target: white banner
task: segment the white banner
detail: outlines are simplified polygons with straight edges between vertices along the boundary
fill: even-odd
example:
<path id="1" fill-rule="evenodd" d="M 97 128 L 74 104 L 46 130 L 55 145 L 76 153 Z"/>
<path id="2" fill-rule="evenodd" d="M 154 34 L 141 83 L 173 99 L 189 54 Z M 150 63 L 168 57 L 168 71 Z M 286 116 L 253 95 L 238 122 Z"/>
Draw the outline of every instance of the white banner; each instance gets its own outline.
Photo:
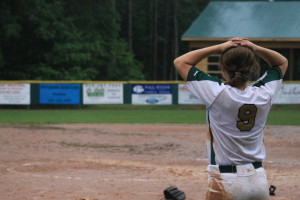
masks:
<path id="1" fill-rule="evenodd" d="M 300 104 L 300 84 L 283 84 L 282 88 L 281 89 L 275 98 L 274 103 L 275 104 Z M 178 87 L 178 104 L 199 104 L 204 105 L 204 103 L 202 102 L 189 92 L 186 87 L 186 84 L 179 84 Z"/>
<path id="2" fill-rule="evenodd" d="M 101 84 L 83 84 L 83 104 L 123 104 L 123 84 L 119 83 L 105 83 Z"/>
<path id="3" fill-rule="evenodd" d="M 178 104 L 187 104 L 200 105 L 204 105 L 204 103 L 199 99 L 195 96 L 190 93 L 187 89 L 186 84 L 179 84 L 178 87 Z"/>
<path id="4" fill-rule="evenodd" d="M 159 105 L 171 105 L 172 103 L 172 95 L 170 94 L 132 94 L 132 104 L 139 105 L 148 105 L 152 104 Z"/>
<path id="5" fill-rule="evenodd" d="M 282 88 L 281 89 L 275 98 L 274 103 L 275 104 L 300 104 L 300 84 L 283 84 Z"/>
<path id="6" fill-rule="evenodd" d="M 1 82 L 0 87 L 0 104 L 5 105 L 29 105 L 30 103 L 30 84 L 19 84 L 15 83 L 9 84 L 2 84 Z"/>
<path id="7" fill-rule="evenodd" d="M 143 105 L 155 104 L 156 105 L 171 105 L 172 103 L 172 86 L 169 84 L 139 84 L 135 85 L 132 85 L 132 104 Z"/>

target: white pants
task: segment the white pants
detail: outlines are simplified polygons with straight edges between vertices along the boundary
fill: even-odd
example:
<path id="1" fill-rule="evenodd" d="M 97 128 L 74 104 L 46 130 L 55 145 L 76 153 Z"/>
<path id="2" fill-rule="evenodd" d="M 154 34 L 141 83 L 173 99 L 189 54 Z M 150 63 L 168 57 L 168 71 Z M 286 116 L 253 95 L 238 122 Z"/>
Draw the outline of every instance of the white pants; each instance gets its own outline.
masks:
<path id="1" fill-rule="evenodd" d="M 252 164 L 247 164 L 243 165 L 237 165 L 237 173 L 220 173 L 218 165 L 210 165 L 207 167 L 208 173 L 208 177 L 209 185 L 208 190 L 206 196 L 206 200 L 267 200 L 269 196 L 269 190 L 265 170 L 262 168 L 255 169 Z"/>

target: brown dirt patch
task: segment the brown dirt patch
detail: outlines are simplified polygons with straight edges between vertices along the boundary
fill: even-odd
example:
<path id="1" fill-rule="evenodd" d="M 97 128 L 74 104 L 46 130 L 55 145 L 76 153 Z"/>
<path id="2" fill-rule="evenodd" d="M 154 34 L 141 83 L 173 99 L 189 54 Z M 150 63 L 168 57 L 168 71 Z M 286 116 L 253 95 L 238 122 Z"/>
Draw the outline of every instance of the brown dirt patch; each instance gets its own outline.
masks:
<path id="1" fill-rule="evenodd" d="M 204 199 L 207 186 L 206 166 L 207 162 L 204 142 L 206 134 L 205 125 L 134 124 L 72 124 L 50 125 L 18 125 L 0 124 L 0 198 L 10 200 L 70 199 L 83 198 L 89 197 L 100 200 L 112 199 L 137 200 L 158 200 L 162 198 L 163 189 L 171 185 L 175 185 L 185 192 L 188 200 Z M 277 187 L 276 196 L 272 196 L 270 200 L 297 199 L 300 195 L 300 158 L 299 154 L 300 144 L 300 128 L 295 126 L 267 126 L 265 130 L 265 143 L 267 150 L 267 158 L 265 162 L 269 183 Z"/>

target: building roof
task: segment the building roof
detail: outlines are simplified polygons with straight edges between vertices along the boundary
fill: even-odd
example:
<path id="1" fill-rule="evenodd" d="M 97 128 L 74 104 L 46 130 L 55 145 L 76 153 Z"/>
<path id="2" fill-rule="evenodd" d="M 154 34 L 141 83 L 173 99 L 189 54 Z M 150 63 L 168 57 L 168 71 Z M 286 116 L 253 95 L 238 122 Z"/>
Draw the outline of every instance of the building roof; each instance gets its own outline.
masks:
<path id="1" fill-rule="evenodd" d="M 208 5 L 200 14 L 182 36 L 182 40 L 190 41 L 202 39 L 214 39 L 219 38 L 242 37 L 268 39 L 300 39 L 300 2 L 294 1 L 278 2 L 274 1 L 270 2 L 248 1 L 211 1 Z"/>

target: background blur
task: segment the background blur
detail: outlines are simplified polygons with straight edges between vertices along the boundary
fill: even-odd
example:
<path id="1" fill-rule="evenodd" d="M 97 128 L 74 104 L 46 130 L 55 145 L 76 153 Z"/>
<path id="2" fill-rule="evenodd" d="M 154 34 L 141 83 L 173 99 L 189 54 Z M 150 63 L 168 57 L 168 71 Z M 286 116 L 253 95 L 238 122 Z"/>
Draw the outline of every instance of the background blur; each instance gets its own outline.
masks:
<path id="1" fill-rule="evenodd" d="M 1 0 L 0 5 L 0 75 L 2 80 L 129 80 L 176 80 L 177 78 L 173 69 L 173 59 L 181 52 L 186 51 L 187 45 L 180 42 L 180 37 L 194 19 L 207 4 L 209 0 L 97 0 L 21 0 Z"/>
<path id="2" fill-rule="evenodd" d="M 236 35 L 237 30 L 247 36 L 267 30 L 278 35 L 274 38 L 262 33 L 255 36 L 259 45 L 263 45 L 269 48 L 275 48 L 290 60 L 290 68 L 284 80 L 299 80 L 300 74 L 300 57 L 297 16 L 292 16 L 284 6 L 299 5 L 290 3 L 297 1 L 279 0 L 254 0 L 250 1 L 240 0 L 227 0 L 227 2 L 252 2 L 243 6 L 237 6 L 237 4 L 215 4 L 214 9 L 208 8 L 209 3 L 223 0 L 71 0 L 0 0 L 0 74 L 1 80 L 60 80 L 123 81 L 143 80 L 152 81 L 164 81 L 180 79 L 174 70 L 173 65 L 174 58 L 194 48 L 199 48 L 224 41 L 224 38 L 229 38 L 223 28 L 231 24 L 230 20 L 235 18 L 243 23 L 233 24 L 236 29 L 230 28 L 232 35 Z M 265 2 L 266 9 L 259 18 L 267 18 L 268 27 L 250 29 L 250 33 L 244 28 L 238 28 L 242 24 L 249 24 L 253 18 L 259 14 L 256 9 L 250 9 L 251 5 L 261 7 L 262 4 L 253 4 L 253 2 Z M 203 61 L 199 68 L 213 75 L 220 75 L 217 63 L 218 55 Z M 194 32 L 189 29 L 201 13 L 205 13 L 200 19 L 204 22 Z M 210 23 L 216 20 L 223 24 L 215 25 L 208 30 L 205 25 L 218 23 Z M 215 37 L 211 31 L 215 29 L 220 33 L 220 37 Z M 272 8 L 272 3 L 278 1 L 285 3 Z M 275 21 L 279 13 L 285 21 Z M 288 36 L 290 32 L 294 34 L 292 38 L 282 39 Z M 226 5 L 236 7 L 225 11 Z M 212 38 L 203 37 L 203 32 L 207 34 Z M 191 38 L 187 38 L 191 33 L 197 36 Z M 225 19 L 228 15 L 232 15 L 229 20 Z M 265 42 L 265 36 L 270 43 Z M 260 24 L 258 20 L 254 25 Z M 276 8 L 281 8 L 280 13 Z M 244 12 L 249 14 L 245 17 Z M 226 22 L 221 22 L 222 18 Z"/>

